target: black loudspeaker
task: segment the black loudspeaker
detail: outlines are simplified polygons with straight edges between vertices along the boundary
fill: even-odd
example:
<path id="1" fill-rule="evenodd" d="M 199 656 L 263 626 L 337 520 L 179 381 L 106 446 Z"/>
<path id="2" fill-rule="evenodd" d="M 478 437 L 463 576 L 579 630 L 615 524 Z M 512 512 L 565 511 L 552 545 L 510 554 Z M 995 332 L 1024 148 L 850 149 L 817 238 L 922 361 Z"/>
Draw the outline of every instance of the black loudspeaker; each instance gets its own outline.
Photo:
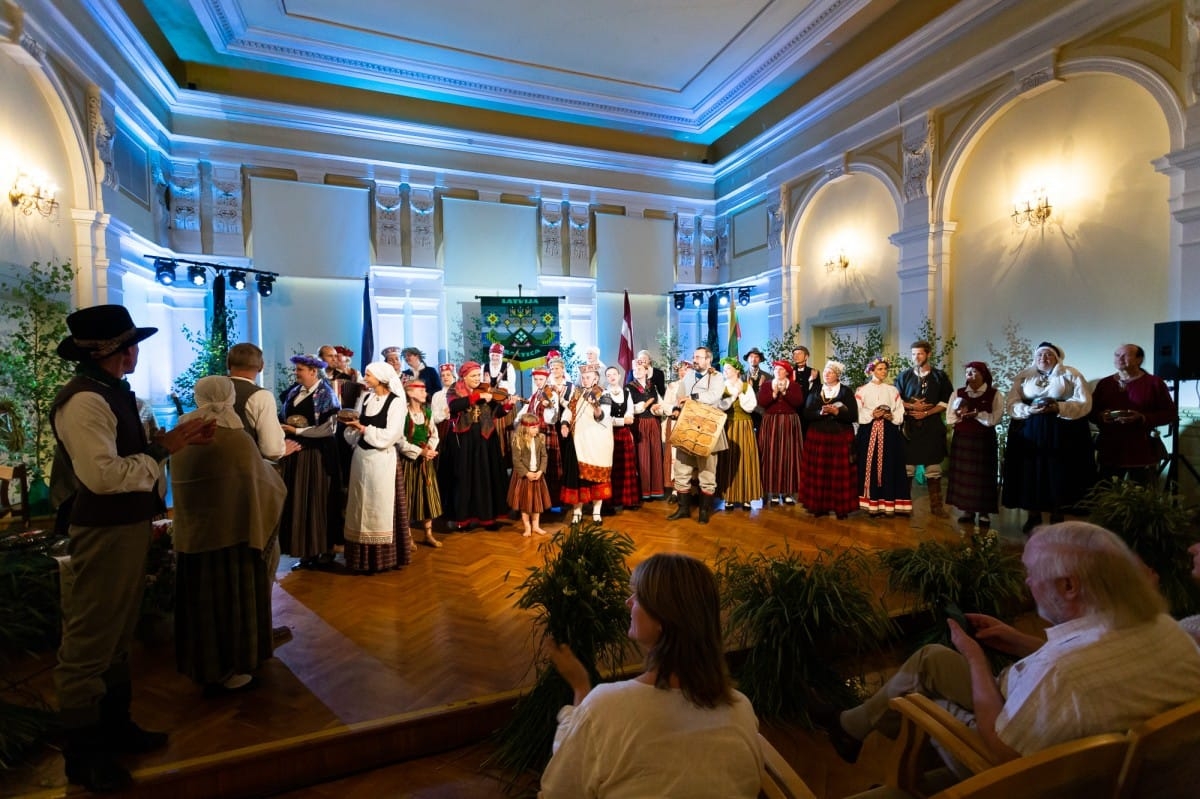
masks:
<path id="1" fill-rule="evenodd" d="M 1155 323 L 1154 356 L 1154 374 L 1163 379 L 1187 381 L 1200 380 L 1200 320 Z"/>

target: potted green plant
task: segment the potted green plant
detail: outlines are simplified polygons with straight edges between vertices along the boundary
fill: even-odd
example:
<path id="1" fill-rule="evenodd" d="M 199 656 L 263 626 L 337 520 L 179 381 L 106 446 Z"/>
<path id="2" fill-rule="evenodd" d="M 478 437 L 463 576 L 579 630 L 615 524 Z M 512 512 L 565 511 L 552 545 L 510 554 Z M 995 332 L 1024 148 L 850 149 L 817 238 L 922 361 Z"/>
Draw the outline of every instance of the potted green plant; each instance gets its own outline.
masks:
<path id="1" fill-rule="evenodd" d="M 567 643 L 586 668 L 595 685 L 604 675 L 621 669 L 632 649 L 628 637 L 629 613 L 625 603 L 629 596 L 629 568 L 625 560 L 635 549 L 628 534 L 606 529 L 598 522 L 585 522 L 565 528 L 540 547 L 544 556 L 543 565 L 531 568 L 522 583 L 514 591 L 517 609 L 533 610 L 538 631 L 534 638 L 539 650 L 554 642 Z M 490 761 L 519 777 L 530 772 L 541 772 L 550 758 L 558 709 L 572 701 L 572 690 L 540 653 L 533 661 L 537 672 L 536 684 L 517 703 L 511 721 L 497 734 L 497 748 Z"/>
<path id="2" fill-rule="evenodd" d="M 761 718 L 796 720 L 811 726 L 809 707 L 813 696 L 844 706 L 858 698 L 842 670 L 847 661 L 877 650 L 894 629 L 879 598 L 870 592 L 871 560 L 860 550 L 850 549 L 837 553 L 823 551 L 811 560 L 790 549 L 743 554 L 734 549 L 718 557 L 715 570 L 728 616 L 727 635 L 735 645 L 746 647 L 744 659 L 735 672 L 740 690 L 749 697 Z"/>
<path id="3" fill-rule="evenodd" d="M 1118 534 L 1158 576 L 1159 586 L 1174 614 L 1179 617 L 1200 613 L 1200 587 L 1191 576 L 1192 561 L 1186 549 L 1200 538 L 1196 526 L 1196 509 L 1185 506 L 1180 496 L 1156 487 L 1147 487 L 1129 480 L 1113 479 L 1104 481 L 1095 486 L 1083 504 L 1089 514 L 1089 520 Z"/>
<path id="4" fill-rule="evenodd" d="M 70 379 L 74 367 L 57 355 L 57 346 L 68 333 L 66 322 L 75 273 L 69 261 L 35 262 L 12 281 L 0 281 L 0 329 L 0 393 L 8 399 L 7 424 L 21 426 L 21 438 L 8 436 L 4 445 L 8 462 L 23 462 L 28 466 L 31 479 L 30 494 L 35 513 L 49 512 L 46 478 L 53 460 L 54 438 L 50 425 L 50 409 L 59 388 Z M 12 449 L 6 446 L 20 441 L 20 448 Z"/>

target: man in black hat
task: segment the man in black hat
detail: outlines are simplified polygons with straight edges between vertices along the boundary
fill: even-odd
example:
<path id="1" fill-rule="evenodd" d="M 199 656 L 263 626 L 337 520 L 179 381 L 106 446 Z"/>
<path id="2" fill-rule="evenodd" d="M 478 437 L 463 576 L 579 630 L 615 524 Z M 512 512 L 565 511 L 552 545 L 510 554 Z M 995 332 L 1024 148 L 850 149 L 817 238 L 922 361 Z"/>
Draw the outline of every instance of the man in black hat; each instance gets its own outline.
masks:
<path id="1" fill-rule="evenodd" d="M 126 308 L 116 305 L 102 305 L 77 311 L 66 318 L 71 334 L 58 345 L 58 355 L 78 364 L 75 376 L 58 392 L 51 409 L 51 423 L 58 445 L 52 477 L 57 495 L 72 494 L 69 518 L 69 562 L 64 564 L 63 633 L 54 675 L 65 736 L 64 756 L 67 779 L 97 793 L 118 790 L 131 782 L 128 771 L 116 760 L 117 755 L 150 751 L 166 745 L 166 734 L 145 731 L 130 718 L 132 691 L 128 657 L 144 588 L 144 567 L 151 538 L 151 519 L 164 510 L 161 480 L 165 458 L 189 444 L 211 442 L 216 424 L 199 420 L 182 424 L 149 443 L 138 414 L 135 397 L 124 378 L 136 369 L 140 342 L 158 330 L 135 327 Z"/>
<path id="2" fill-rule="evenodd" d="M 771 380 L 773 377 L 759 367 L 765 359 L 765 355 L 757 347 L 753 347 L 743 356 L 747 363 L 746 378 L 752 387 L 753 393 L 756 398 L 760 388 L 763 383 Z M 754 432 L 758 433 L 762 416 L 761 408 L 756 408 L 753 414 L 752 421 Z"/>

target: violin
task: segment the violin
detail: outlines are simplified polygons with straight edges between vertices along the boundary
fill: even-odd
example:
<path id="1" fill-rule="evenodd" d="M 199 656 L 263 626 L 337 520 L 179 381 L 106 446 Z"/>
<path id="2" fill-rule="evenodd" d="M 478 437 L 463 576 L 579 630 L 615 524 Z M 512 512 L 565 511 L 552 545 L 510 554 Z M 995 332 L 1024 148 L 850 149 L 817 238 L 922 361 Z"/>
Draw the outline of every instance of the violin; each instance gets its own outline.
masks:
<path id="1" fill-rule="evenodd" d="M 524 402 L 526 400 L 500 385 L 495 385 L 481 384 L 479 388 L 480 392 L 490 393 L 493 400 L 501 403 L 516 402 Z"/>

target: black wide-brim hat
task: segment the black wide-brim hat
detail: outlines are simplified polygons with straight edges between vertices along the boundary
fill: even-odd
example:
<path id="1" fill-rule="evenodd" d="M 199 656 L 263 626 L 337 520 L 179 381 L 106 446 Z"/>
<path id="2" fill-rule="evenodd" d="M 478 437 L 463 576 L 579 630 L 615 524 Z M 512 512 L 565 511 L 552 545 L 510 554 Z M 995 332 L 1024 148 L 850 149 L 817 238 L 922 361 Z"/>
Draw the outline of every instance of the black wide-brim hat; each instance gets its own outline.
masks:
<path id="1" fill-rule="evenodd" d="M 82 361 L 103 358 L 117 351 L 146 339 L 158 331 L 156 327 L 136 327 L 127 309 L 121 305 L 109 304 L 81 309 L 69 315 L 66 320 L 71 335 L 63 339 L 57 347 L 58 356 L 71 361 Z"/>
<path id="2" fill-rule="evenodd" d="M 752 348 L 742 356 L 744 360 L 748 360 L 748 357 L 752 354 L 758 355 L 761 361 L 766 361 L 766 356 L 756 347 Z"/>

